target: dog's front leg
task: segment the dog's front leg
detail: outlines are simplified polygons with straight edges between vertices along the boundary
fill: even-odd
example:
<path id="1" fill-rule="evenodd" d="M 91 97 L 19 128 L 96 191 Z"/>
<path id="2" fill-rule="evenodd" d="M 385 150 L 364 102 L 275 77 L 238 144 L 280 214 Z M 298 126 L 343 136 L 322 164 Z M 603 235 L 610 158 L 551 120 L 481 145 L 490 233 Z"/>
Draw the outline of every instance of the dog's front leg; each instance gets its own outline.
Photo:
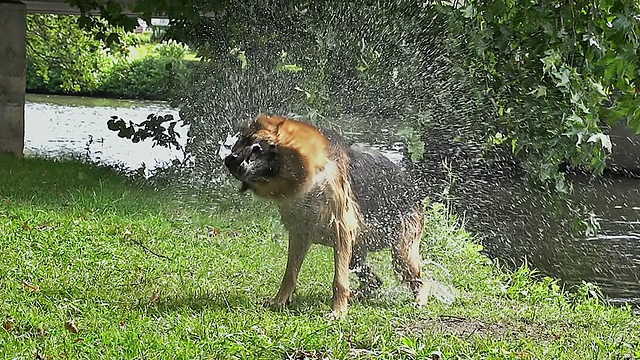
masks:
<path id="1" fill-rule="evenodd" d="M 288 256 L 286 270 L 279 290 L 275 297 L 269 302 L 269 305 L 277 307 L 282 307 L 291 302 L 296 286 L 297 278 L 301 268 L 302 264 L 311 244 L 309 240 L 304 237 L 290 231 L 289 236 Z"/>

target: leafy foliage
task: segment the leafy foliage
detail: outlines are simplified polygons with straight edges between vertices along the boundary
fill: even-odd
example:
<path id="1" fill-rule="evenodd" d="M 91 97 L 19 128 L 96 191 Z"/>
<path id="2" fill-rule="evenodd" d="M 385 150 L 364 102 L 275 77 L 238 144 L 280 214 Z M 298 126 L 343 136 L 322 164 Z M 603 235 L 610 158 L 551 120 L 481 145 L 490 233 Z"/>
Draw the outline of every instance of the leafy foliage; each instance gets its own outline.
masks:
<path id="1" fill-rule="evenodd" d="M 184 76 L 186 66 L 182 60 L 188 49 L 185 45 L 172 41 L 156 44 L 144 57 L 131 60 L 127 57 L 130 47 L 145 40 L 126 32 L 120 27 L 106 27 L 120 34 L 120 44 L 107 45 L 97 29 L 91 34 L 79 29 L 76 23 L 80 19 L 76 16 L 39 15 L 28 15 L 28 53 L 27 90 L 43 92 L 94 95 L 146 99 L 166 99 L 171 91 Z"/>
<path id="2" fill-rule="evenodd" d="M 131 62 L 122 62 L 115 65 L 102 80 L 99 90 L 103 93 L 118 95 L 119 97 L 143 99 L 162 100 L 167 99 L 175 87 L 179 86 L 181 80 L 184 76 L 187 66 L 183 61 L 170 58 L 155 56 L 147 56 L 147 57 L 136 59 Z"/>
<path id="3" fill-rule="evenodd" d="M 87 32 L 94 33 L 97 40 L 104 41 L 108 46 L 121 44 L 124 41 L 122 32 L 113 29 L 111 26 L 115 26 L 122 29 L 126 32 L 132 32 L 137 24 L 137 18 L 125 15 L 125 8 L 118 2 L 113 0 L 109 0 L 105 2 L 93 0 L 65 0 L 68 4 L 77 8 L 81 11 L 77 21 L 78 26 Z M 150 21 L 150 16 L 146 18 Z"/>
<path id="4" fill-rule="evenodd" d="M 98 32 L 94 31 L 87 33 L 76 26 L 77 17 L 71 16 L 45 15 L 31 15 L 27 15 L 27 26 L 28 88 L 34 88 L 52 91 L 76 92 L 81 90 L 90 91 L 97 89 L 101 78 L 106 70 L 125 57 L 127 51 L 125 46 L 107 46 L 100 40 L 96 39 Z M 115 33 L 123 34 L 123 30 L 119 28 L 106 26 L 104 22 L 98 22 Z"/>
<path id="5" fill-rule="evenodd" d="M 640 132 L 640 104 L 638 96 L 640 85 L 640 66 L 638 52 L 640 29 L 639 24 L 640 2 L 611 0 L 591 1 L 496 1 L 472 0 L 461 12 L 461 29 L 469 35 L 465 46 L 473 51 L 466 61 L 477 77 L 485 82 L 495 101 L 496 110 L 500 117 L 501 132 L 493 139 L 495 143 L 507 143 L 515 154 L 520 154 L 529 170 L 541 181 L 551 180 L 559 191 L 568 189 L 556 166 L 565 161 L 574 166 L 579 166 L 599 173 L 604 169 L 606 156 L 611 149 L 610 140 L 602 132 L 606 124 L 625 123 Z"/>
<path id="6" fill-rule="evenodd" d="M 129 125 L 122 119 L 114 115 L 107 123 L 109 130 L 118 131 L 118 137 L 130 139 L 135 143 L 139 142 L 148 138 L 153 138 L 153 146 L 159 145 L 165 147 L 171 148 L 173 145 L 177 150 L 181 149 L 181 145 L 177 140 L 181 135 L 174 130 L 177 122 L 170 114 L 166 116 L 151 114 L 146 118 L 148 119 L 138 124 L 129 121 Z M 164 123 L 168 123 L 167 127 Z"/>
<path id="7" fill-rule="evenodd" d="M 453 118 L 457 124 L 469 124 L 476 118 L 483 118 L 471 98 L 470 84 L 455 74 L 460 70 L 451 64 L 453 56 L 446 51 L 449 36 L 443 36 L 443 14 L 438 8 L 407 1 L 388 4 L 327 3 L 278 1 L 261 4 L 250 1 L 240 1 L 226 11 L 216 11 L 216 6 L 204 10 L 210 17 L 174 19 L 167 35 L 198 49 L 198 55 L 205 60 L 187 82 L 190 86 L 173 99 L 181 108 L 181 117 L 190 128 L 186 151 L 196 157 L 204 176 L 211 176 L 218 160 L 216 156 L 198 156 L 218 152 L 218 142 L 239 123 L 259 114 L 273 112 L 304 117 L 322 125 L 333 125 L 331 121 L 342 116 L 358 117 L 370 122 L 384 119 L 432 130 L 434 123 Z M 415 133 L 412 139 L 419 141 Z"/>
<path id="8" fill-rule="evenodd" d="M 416 123 L 431 138 L 434 130 L 467 126 L 472 138 L 483 137 L 487 144 L 508 147 L 540 184 L 551 184 L 561 192 L 570 190 L 558 166 L 565 163 L 599 173 L 604 169 L 611 142 L 605 134 L 606 125 L 622 122 L 640 131 L 640 113 L 638 101 L 638 17 L 640 6 L 638 1 L 605 0 L 568 2 L 519 0 L 470 0 L 462 9 L 447 2 L 428 2 L 396 1 L 387 3 L 351 2 L 272 1 L 263 3 L 248 0 L 207 2 L 180 0 L 169 3 L 139 0 L 131 8 L 148 19 L 155 13 L 165 13 L 173 22 L 168 36 L 189 42 L 203 58 L 211 60 L 191 93 L 179 95 L 179 101 L 186 105 L 183 117 L 192 127 L 193 136 L 204 130 L 213 130 L 215 135 L 233 122 L 246 118 L 258 111 L 282 111 L 304 115 L 316 120 L 348 114 L 373 118 L 381 116 Z M 111 24 L 121 24 L 121 17 L 109 1 L 104 7 L 87 0 L 71 0 L 86 12 L 95 7 Z M 203 102 L 213 93 L 217 94 L 214 106 Z M 199 152 L 195 139 L 187 149 Z M 493 107 L 486 111 L 489 100 Z"/>
<path id="9" fill-rule="evenodd" d="M 154 46 L 152 50 L 152 54 L 156 54 L 161 57 L 169 58 L 179 60 L 183 58 L 186 54 L 189 48 L 186 45 L 179 43 L 174 40 L 168 40 L 160 43 Z"/>

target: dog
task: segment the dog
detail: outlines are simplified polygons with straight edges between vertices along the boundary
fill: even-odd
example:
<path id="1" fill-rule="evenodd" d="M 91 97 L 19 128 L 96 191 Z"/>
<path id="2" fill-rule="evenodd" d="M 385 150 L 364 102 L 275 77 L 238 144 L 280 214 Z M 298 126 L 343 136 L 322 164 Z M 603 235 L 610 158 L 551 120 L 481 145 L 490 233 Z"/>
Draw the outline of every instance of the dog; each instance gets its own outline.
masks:
<path id="1" fill-rule="evenodd" d="M 418 305 L 426 304 L 429 294 L 429 286 L 421 277 L 420 241 L 424 230 L 424 205 L 415 188 L 407 181 L 400 168 L 375 149 L 349 144 L 343 137 L 331 130 L 315 127 L 308 123 L 279 116 L 262 115 L 243 127 L 224 164 L 235 178 L 241 181 L 241 192 L 249 190 L 259 197 L 273 201 L 278 207 L 283 225 L 289 233 L 287 266 L 279 290 L 269 304 L 280 308 L 290 303 L 304 258 L 312 244 L 320 244 L 332 247 L 334 252 L 333 296 L 331 303 L 331 314 L 336 317 L 345 317 L 351 296 L 364 296 L 381 287 L 382 281 L 366 263 L 366 253 L 390 248 L 395 269 L 412 291 Z M 349 272 L 355 271 L 361 286 L 351 295 L 349 280 Z"/>

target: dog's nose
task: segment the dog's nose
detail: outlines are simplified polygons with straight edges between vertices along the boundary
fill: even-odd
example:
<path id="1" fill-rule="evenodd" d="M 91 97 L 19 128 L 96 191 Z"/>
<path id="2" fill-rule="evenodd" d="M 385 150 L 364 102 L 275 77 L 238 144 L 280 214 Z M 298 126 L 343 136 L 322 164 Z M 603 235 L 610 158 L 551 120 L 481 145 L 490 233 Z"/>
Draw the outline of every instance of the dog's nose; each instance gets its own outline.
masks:
<path id="1" fill-rule="evenodd" d="M 224 163 L 226 167 L 230 168 L 235 160 L 238 158 L 238 155 L 234 154 L 231 154 L 226 157 L 225 158 Z"/>

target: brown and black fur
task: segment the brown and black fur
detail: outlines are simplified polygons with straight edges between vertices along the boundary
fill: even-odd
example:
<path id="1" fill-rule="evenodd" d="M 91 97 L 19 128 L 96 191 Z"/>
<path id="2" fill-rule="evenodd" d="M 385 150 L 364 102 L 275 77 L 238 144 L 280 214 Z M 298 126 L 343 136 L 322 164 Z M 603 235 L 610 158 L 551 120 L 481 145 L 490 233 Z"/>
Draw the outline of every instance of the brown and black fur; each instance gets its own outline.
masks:
<path id="1" fill-rule="evenodd" d="M 271 301 L 272 305 L 283 306 L 290 302 L 304 257 L 313 243 L 331 246 L 334 250 L 334 269 L 332 311 L 338 317 L 346 313 L 350 296 L 349 270 L 356 272 L 361 284 L 358 292 L 365 294 L 380 287 L 382 282 L 366 263 L 367 252 L 391 248 L 395 268 L 415 294 L 417 303 L 422 304 L 427 300 L 429 289 L 421 278 L 421 263 L 419 248 L 424 226 L 422 202 L 415 190 L 405 179 L 398 167 L 377 151 L 362 147 L 350 146 L 335 132 L 314 127 L 306 123 L 277 116 L 260 116 L 248 126 L 243 128 L 231 154 L 225 158 L 225 164 L 232 174 L 242 182 L 242 190 L 250 189 L 258 196 L 272 200 L 278 205 L 282 221 L 289 234 L 289 246 L 287 266 L 279 291 Z"/>

